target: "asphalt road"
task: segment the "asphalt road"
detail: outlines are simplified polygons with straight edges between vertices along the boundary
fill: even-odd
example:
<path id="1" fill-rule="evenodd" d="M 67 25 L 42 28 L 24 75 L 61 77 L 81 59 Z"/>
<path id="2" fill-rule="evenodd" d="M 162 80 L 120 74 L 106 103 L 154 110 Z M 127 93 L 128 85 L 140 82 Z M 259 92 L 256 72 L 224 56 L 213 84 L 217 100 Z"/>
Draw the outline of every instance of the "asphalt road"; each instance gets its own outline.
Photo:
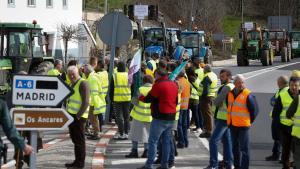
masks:
<path id="1" fill-rule="evenodd" d="M 266 66 L 268 67 L 261 66 L 261 63 L 257 61 L 252 61 L 248 67 L 227 66 L 215 68 L 214 72 L 218 73 L 222 68 L 226 68 L 231 70 L 234 75 L 239 74 L 243 74 L 246 79 L 246 85 L 255 95 L 260 109 L 259 114 L 256 120 L 253 124 L 250 131 L 251 149 L 251 168 L 281 168 L 276 162 L 265 162 L 264 159 L 266 156 L 271 154 L 272 146 L 273 144 L 271 134 L 271 119 L 269 116 L 269 112 L 273 109 L 270 105 L 270 99 L 274 94 L 278 88 L 276 81 L 279 76 L 284 75 L 291 76 L 291 71 L 296 69 L 300 70 L 300 58 L 293 59 L 291 62 L 285 63 L 281 63 L 279 57 L 277 57 L 273 65 L 274 66 Z"/>

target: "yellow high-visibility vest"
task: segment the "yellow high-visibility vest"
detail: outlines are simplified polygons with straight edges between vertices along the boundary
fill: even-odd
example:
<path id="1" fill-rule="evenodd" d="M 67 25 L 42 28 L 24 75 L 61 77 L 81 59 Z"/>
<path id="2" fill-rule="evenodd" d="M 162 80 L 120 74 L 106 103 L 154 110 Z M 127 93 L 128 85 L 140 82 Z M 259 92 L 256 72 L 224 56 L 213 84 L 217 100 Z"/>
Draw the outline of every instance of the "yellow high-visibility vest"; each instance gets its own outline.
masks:
<path id="1" fill-rule="evenodd" d="M 118 72 L 113 75 L 114 80 L 114 94 L 113 101 L 118 102 L 122 102 L 131 101 L 131 89 L 128 82 L 128 73 L 126 72 Z"/>
<path id="2" fill-rule="evenodd" d="M 197 74 L 198 78 L 200 81 L 201 82 L 202 81 L 204 77 L 204 73 L 203 68 L 200 67 L 196 69 L 195 72 Z"/>
<path id="3" fill-rule="evenodd" d="M 206 76 L 204 77 L 208 76 L 212 83 L 211 82 L 210 87 L 208 93 L 207 97 L 208 96 L 211 97 L 215 97 L 216 95 L 217 89 L 217 85 L 218 79 L 216 74 L 212 72 L 210 72 L 204 75 Z"/>
<path id="4" fill-rule="evenodd" d="M 96 115 L 101 113 L 105 113 L 106 109 L 106 105 L 103 99 L 101 99 L 100 92 L 102 91 L 101 86 L 101 85 L 98 78 L 96 73 L 90 73 L 90 74 L 87 79 L 88 83 L 89 83 L 90 93 L 90 106 L 93 106 L 94 108 L 93 114 Z"/>
<path id="5" fill-rule="evenodd" d="M 77 114 L 82 104 L 82 101 L 79 89 L 80 85 L 84 80 L 85 79 L 80 78 L 73 88 L 74 92 L 73 95 L 70 96 L 67 101 L 67 105 L 66 109 L 68 113 L 73 114 Z M 83 113 L 82 118 L 88 118 L 89 108 L 87 108 L 87 110 Z"/>
<path id="6" fill-rule="evenodd" d="M 279 95 L 281 98 L 282 106 L 282 110 L 280 114 L 280 123 L 287 126 L 292 126 L 293 123 L 291 119 L 287 119 L 286 114 L 287 111 L 290 106 L 291 102 L 292 104 L 293 99 L 290 95 L 287 89 L 286 91 L 282 92 L 281 91 Z"/>
<path id="7" fill-rule="evenodd" d="M 280 93 L 288 90 L 289 88 L 290 87 L 286 87 L 282 88 L 282 89 L 277 91 L 275 94 L 275 99 L 277 99 Z M 269 114 L 270 117 L 272 117 L 272 110 Z"/>
<path id="8" fill-rule="evenodd" d="M 227 111 L 226 100 L 225 100 L 222 105 L 222 106 L 218 108 L 218 112 L 217 113 L 216 118 L 222 120 L 227 120 Z M 230 83 L 226 84 L 225 85 L 225 86 L 227 86 L 231 89 L 229 90 L 233 90 L 234 86 L 235 88 L 234 84 Z M 224 86 L 224 84 L 222 85 L 223 86 Z"/>
<path id="9" fill-rule="evenodd" d="M 96 77 L 99 77 L 100 85 L 101 83 L 102 90 L 100 94 L 101 94 L 101 97 L 105 99 L 106 96 L 108 91 L 109 82 L 108 75 L 107 71 L 103 71 L 96 73 L 99 75 Z"/>
<path id="10" fill-rule="evenodd" d="M 55 68 L 50 70 L 49 70 L 47 74 L 47 75 L 52 76 L 57 76 L 61 75 L 60 71 Z"/>
<path id="11" fill-rule="evenodd" d="M 145 122 L 150 122 L 152 121 L 151 110 L 150 105 L 151 107 L 151 103 L 145 103 L 141 101 L 138 101 L 137 105 L 134 106 L 130 114 L 132 118 L 133 118 L 138 121 Z M 151 84 L 147 84 L 145 85 L 140 87 L 139 90 L 140 94 L 144 96 L 147 96 L 151 89 L 152 89 L 152 85 Z"/>
<path id="12" fill-rule="evenodd" d="M 191 92 L 190 99 L 200 100 L 199 99 L 199 95 L 197 90 L 199 87 L 200 79 L 197 78 L 193 84 L 191 84 L 191 89 L 192 87 Z"/>
<path id="13" fill-rule="evenodd" d="M 298 105 L 296 113 L 294 114 L 293 121 L 292 133 L 291 135 L 298 138 L 299 140 L 300 138 L 300 96 L 298 96 Z"/>

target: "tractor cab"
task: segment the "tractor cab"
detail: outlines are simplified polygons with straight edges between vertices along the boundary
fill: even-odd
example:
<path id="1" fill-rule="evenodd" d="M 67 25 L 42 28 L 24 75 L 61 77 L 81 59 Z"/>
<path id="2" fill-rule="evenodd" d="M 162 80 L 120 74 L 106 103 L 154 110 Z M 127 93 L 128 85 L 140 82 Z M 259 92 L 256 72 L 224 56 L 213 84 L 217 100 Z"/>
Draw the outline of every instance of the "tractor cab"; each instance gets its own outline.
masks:
<path id="1" fill-rule="evenodd" d="M 42 62 L 49 61 L 53 62 L 53 57 L 44 57 L 43 46 L 43 41 L 42 28 L 34 22 L 33 24 L 27 23 L 0 23 L 0 85 L 0 92 L 7 88 L 10 82 L 11 74 L 21 72 L 19 71 L 24 71 L 28 73 L 32 73 L 37 71 L 39 66 Z"/>
<path id="2" fill-rule="evenodd" d="M 145 53 L 147 53 L 150 57 L 153 53 L 157 53 L 161 56 L 168 54 L 170 55 L 173 51 L 176 45 L 177 37 L 177 32 L 180 30 L 176 28 L 166 28 L 163 26 L 161 27 L 157 27 L 145 28 L 143 32 L 144 43 L 144 47 Z"/>
<path id="3" fill-rule="evenodd" d="M 181 44 L 188 52 L 190 56 L 193 56 L 202 58 L 202 60 L 205 60 L 206 53 L 205 40 L 205 36 L 204 31 L 182 31 L 180 35 Z"/>

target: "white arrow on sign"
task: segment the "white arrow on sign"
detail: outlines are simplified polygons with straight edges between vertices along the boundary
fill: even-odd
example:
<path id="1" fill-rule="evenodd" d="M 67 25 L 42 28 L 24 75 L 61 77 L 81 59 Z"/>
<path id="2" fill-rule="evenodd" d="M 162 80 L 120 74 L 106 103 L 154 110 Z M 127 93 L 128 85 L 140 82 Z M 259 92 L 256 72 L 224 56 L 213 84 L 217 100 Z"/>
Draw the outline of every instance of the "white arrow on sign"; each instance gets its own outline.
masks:
<path id="1" fill-rule="evenodd" d="M 16 75 L 13 77 L 12 90 L 12 102 L 14 105 L 29 106 L 47 107 L 54 106 L 58 105 L 73 93 L 73 91 L 60 77 L 56 76 L 48 76 L 28 75 Z"/>

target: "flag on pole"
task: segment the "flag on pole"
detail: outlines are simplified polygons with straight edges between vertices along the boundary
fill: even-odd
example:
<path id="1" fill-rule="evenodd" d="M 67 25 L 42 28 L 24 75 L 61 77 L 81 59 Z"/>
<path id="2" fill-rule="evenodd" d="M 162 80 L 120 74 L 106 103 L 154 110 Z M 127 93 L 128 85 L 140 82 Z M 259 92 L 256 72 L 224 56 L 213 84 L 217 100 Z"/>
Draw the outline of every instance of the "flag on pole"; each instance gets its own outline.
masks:
<path id="1" fill-rule="evenodd" d="M 139 49 L 135 54 L 131 62 L 128 72 L 128 76 L 129 84 L 131 85 L 133 81 L 133 75 L 138 72 L 141 68 L 141 49 Z"/>

